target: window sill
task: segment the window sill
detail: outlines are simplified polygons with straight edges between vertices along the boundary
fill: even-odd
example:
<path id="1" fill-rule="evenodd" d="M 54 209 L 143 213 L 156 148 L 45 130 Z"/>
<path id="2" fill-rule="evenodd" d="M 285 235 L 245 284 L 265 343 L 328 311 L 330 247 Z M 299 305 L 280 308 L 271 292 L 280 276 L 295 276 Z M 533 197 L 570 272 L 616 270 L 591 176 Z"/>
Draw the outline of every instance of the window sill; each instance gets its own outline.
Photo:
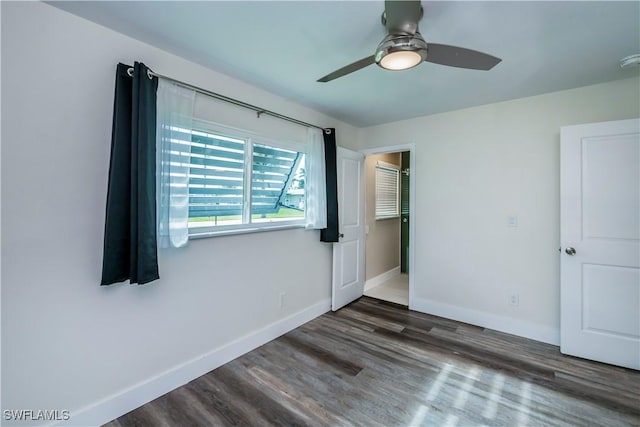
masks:
<path id="1" fill-rule="evenodd" d="M 395 219 L 400 218 L 400 215 L 395 215 L 391 216 L 377 217 L 374 219 L 377 221 L 382 220 Z"/>
<path id="2" fill-rule="evenodd" d="M 299 228 L 303 228 L 305 227 L 304 223 L 295 222 L 297 223 L 280 224 L 278 225 L 253 227 L 249 226 L 237 228 L 220 229 L 216 230 L 205 227 L 199 227 L 189 228 L 189 240 L 201 239 L 214 237 L 234 235 L 255 233 L 266 232 Z"/>

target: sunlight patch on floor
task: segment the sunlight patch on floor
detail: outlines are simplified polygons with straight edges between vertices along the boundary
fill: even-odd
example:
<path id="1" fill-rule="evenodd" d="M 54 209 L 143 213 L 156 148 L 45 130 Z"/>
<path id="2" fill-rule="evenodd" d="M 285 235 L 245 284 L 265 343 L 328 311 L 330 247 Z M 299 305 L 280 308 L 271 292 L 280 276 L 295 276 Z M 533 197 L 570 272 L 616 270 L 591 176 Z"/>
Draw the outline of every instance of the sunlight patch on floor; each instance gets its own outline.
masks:
<path id="1" fill-rule="evenodd" d="M 458 395 L 454 404 L 454 408 L 460 409 L 464 408 L 468 399 L 470 391 L 471 391 L 481 371 L 476 367 L 472 367 L 469 371 L 463 384 L 458 393 Z"/>
<path id="2" fill-rule="evenodd" d="M 421 425 L 425 418 L 430 408 L 424 405 L 420 405 L 420 406 L 410 423 L 409 426 L 417 426 Z"/>
<path id="3" fill-rule="evenodd" d="M 483 413 L 483 417 L 489 419 L 494 419 L 496 415 L 499 401 L 500 401 L 505 379 L 503 375 L 496 373 L 494 376 L 490 393 L 489 399 L 486 407 Z"/>
<path id="4" fill-rule="evenodd" d="M 520 403 L 518 410 L 518 420 L 517 425 L 522 426 L 528 425 L 529 415 L 530 410 L 529 410 L 531 398 L 531 384 L 523 381 L 522 385 L 522 389 L 520 395 L 521 396 Z"/>
<path id="5" fill-rule="evenodd" d="M 446 364 L 432 385 L 430 389 L 426 398 L 427 400 L 432 401 L 437 397 L 443 384 L 445 383 L 452 369 L 452 365 Z"/>
<path id="6" fill-rule="evenodd" d="M 453 427 L 458 425 L 458 416 L 456 416 L 452 414 L 449 414 L 445 422 L 444 426 L 449 427 L 449 426 Z"/>

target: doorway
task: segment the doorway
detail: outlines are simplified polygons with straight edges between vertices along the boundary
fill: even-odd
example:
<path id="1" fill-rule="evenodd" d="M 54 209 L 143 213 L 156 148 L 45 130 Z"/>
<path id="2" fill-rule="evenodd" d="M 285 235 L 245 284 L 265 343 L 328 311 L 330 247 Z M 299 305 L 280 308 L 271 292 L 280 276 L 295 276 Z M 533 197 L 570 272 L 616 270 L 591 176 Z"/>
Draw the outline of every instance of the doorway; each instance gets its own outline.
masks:
<path id="1" fill-rule="evenodd" d="M 410 299 L 412 231 L 411 216 L 412 194 L 411 155 L 412 147 L 402 147 L 398 146 L 367 153 L 365 160 L 365 281 L 364 295 L 374 298 L 406 306 L 409 306 Z"/>

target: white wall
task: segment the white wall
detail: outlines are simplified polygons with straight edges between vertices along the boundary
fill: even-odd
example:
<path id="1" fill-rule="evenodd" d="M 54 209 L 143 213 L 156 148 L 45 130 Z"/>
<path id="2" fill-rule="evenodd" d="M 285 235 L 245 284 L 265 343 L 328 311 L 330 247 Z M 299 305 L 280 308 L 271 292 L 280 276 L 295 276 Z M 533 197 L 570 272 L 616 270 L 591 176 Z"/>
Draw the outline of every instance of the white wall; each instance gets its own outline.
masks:
<path id="1" fill-rule="evenodd" d="M 414 296 L 410 302 L 411 308 L 462 320 L 550 342 L 558 342 L 559 318 L 559 128 L 565 125 L 638 117 L 640 113 L 640 82 L 637 77 L 608 83 L 403 121 L 362 129 L 358 135 L 361 149 L 387 146 L 390 140 L 400 144 L 415 143 L 416 208 L 412 216 L 415 225 Z M 513 292 L 519 294 L 519 307 L 509 306 L 509 295 Z M 509 215 L 518 215 L 518 228 L 507 227 Z"/>
<path id="2" fill-rule="evenodd" d="M 236 340 L 250 334 L 254 344 L 270 334 L 329 308 L 332 247 L 319 241 L 319 232 L 300 229 L 196 240 L 183 250 L 159 252 L 161 280 L 142 286 L 123 284 L 100 288 L 104 218 L 116 63 L 142 61 L 157 72 L 319 125 L 337 127 L 338 144 L 349 147 L 356 144 L 356 129 L 291 102 L 119 34 L 39 2 L 14 3 L 2 2 L 2 402 L 2 409 L 69 409 L 77 423 L 104 422 L 106 418 L 164 389 L 230 356 L 239 348 Z M 220 122 L 278 137 L 297 138 L 305 129 L 226 104 L 200 106 Z M 233 347 L 223 357 L 212 357 L 225 344 Z M 280 291 L 287 294 L 285 308 L 278 309 Z M 256 336 L 256 331 L 273 326 L 266 334 Z"/>

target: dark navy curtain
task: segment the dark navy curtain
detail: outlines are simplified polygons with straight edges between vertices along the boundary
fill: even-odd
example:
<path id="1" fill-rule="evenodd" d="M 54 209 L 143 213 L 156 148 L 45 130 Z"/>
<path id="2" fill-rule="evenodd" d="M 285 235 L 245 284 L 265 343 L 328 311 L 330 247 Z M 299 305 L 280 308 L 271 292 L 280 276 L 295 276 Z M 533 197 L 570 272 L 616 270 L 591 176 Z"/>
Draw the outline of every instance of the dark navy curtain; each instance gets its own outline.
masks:
<path id="1" fill-rule="evenodd" d="M 326 178 L 327 212 L 327 228 L 321 230 L 320 240 L 324 242 L 339 242 L 338 203 L 337 166 L 335 129 L 332 128 L 323 130 L 325 154 Z"/>
<path id="2" fill-rule="evenodd" d="M 144 64 L 136 62 L 133 67 L 123 64 L 117 64 L 110 164 L 108 181 L 102 277 L 101 285 L 107 285 L 128 280 L 132 283 L 144 284 L 159 278 L 157 256 L 156 219 L 156 180 L 155 176 L 156 162 L 156 100 L 157 78 L 150 75 L 149 70 Z"/>

